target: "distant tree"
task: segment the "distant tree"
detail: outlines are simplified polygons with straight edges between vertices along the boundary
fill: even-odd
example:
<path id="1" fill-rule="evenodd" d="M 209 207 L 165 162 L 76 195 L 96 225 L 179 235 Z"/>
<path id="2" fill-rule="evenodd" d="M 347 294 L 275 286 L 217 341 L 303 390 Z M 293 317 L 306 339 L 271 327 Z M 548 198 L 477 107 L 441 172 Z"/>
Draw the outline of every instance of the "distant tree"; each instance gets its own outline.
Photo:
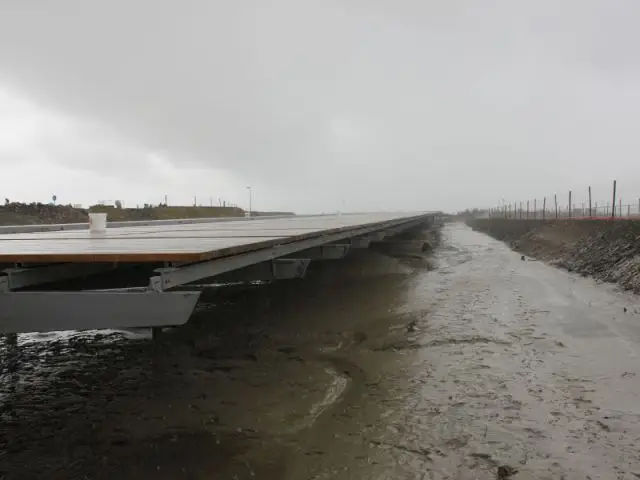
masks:
<path id="1" fill-rule="evenodd" d="M 115 207 L 118 209 L 122 209 L 122 202 L 120 200 L 116 200 L 115 203 Z"/>
<path id="2" fill-rule="evenodd" d="M 10 200 L 7 198 L 5 198 L 5 206 L 8 206 L 10 204 Z"/>

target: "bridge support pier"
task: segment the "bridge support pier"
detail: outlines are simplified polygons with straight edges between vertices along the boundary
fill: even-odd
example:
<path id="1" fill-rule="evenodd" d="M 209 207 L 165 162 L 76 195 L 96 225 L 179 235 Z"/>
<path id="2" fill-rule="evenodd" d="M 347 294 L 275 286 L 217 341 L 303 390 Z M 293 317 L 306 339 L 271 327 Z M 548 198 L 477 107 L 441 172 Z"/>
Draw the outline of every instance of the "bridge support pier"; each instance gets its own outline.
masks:
<path id="1" fill-rule="evenodd" d="M 344 258 L 348 252 L 350 245 L 349 243 L 337 243 L 333 244 L 328 244 L 297 252 L 293 256 L 297 258 L 303 258 L 313 260 L 336 260 Z"/>
<path id="2" fill-rule="evenodd" d="M 12 348 L 17 347 L 18 341 L 17 333 L 8 333 L 4 335 L 5 341 L 6 344 L 8 348 Z"/>
<path id="3" fill-rule="evenodd" d="M 431 248 L 427 241 L 420 239 L 416 239 L 412 240 L 385 240 L 371 243 L 371 248 L 381 253 L 389 255 L 419 255 L 427 251 Z"/>
<path id="4" fill-rule="evenodd" d="M 359 238 L 355 238 L 351 239 L 350 244 L 350 248 L 353 249 L 365 249 L 369 248 L 370 245 L 374 238 L 370 237 L 357 237 Z"/>

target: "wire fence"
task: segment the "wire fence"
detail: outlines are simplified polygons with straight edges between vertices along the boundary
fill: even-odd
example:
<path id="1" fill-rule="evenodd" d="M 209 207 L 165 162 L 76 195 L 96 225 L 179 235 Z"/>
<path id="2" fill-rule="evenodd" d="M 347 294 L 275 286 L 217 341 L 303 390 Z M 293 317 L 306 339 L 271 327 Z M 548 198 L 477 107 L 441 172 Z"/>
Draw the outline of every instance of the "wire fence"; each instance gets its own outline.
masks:
<path id="1" fill-rule="evenodd" d="M 588 187 L 586 197 L 576 202 L 574 192 L 569 190 L 564 202 L 560 200 L 557 194 L 547 197 L 535 198 L 530 200 L 513 202 L 504 202 L 498 206 L 485 210 L 483 216 L 490 218 L 519 219 L 549 219 L 558 218 L 589 219 L 617 219 L 630 218 L 640 219 L 640 196 L 631 201 L 625 200 L 618 196 L 617 183 L 614 179 L 613 186 L 609 200 L 602 200 L 594 201 L 591 186 Z"/>

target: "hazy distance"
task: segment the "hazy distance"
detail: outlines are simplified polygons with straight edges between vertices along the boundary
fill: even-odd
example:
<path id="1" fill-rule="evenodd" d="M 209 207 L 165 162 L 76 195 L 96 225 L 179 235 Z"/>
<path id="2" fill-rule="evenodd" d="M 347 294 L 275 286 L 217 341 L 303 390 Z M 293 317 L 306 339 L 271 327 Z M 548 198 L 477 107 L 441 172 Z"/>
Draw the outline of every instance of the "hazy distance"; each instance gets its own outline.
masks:
<path id="1" fill-rule="evenodd" d="M 55 192 L 63 203 L 87 203 L 119 197 L 128 205 L 160 202 L 166 193 L 171 203 L 217 203 L 218 198 L 247 206 L 246 186 L 252 184 L 257 208 L 295 211 L 457 209 L 516 201 L 574 190 L 576 202 L 586 195 L 587 184 L 594 185 L 595 198 L 607 200 L 610 180 L 618 178 L 620 195 L 626 199 L 640 197 L 640 138 L 635 131 L 640 119 L 639 3 L 632 1 L 567 0 L 563 2 L 368 0 L 214 2 L 203 0 L 160 2 L 148 0 L 101 2 L 70 0 L 44 2 L 9 0 L 0 5 L 0 198 L 47 201 Z"/>

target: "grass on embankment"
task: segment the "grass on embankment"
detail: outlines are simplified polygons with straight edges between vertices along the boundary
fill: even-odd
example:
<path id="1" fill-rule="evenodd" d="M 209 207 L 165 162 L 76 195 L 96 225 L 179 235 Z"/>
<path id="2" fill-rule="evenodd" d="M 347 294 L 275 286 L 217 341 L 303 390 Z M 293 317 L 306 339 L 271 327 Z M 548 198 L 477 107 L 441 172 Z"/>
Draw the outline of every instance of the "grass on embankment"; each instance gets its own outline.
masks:
<path id="1" fill-rule="evenodd" d="M 167 219 L 230 217 L 244 217 L 244 209 L 229 207 L 195 207 L 189 206 L 151 207 L 136 209 L 132 208 L 122 209 L 106 206 L 93 206 L 88 209 L 76 208 L 64 205 L 55 205 L 35 203 L 28 204 L 18 203 L 10 203 L 0 207 L 0 225 L 22 225 L 45 224 L 78 223 L 88 223 L 88 212 L 94 212 L 107 213 L 108 221 L 158 220 Z"/>
<path id="2" fill-rule="evenodd" d="M 93 206 L 88 210 L 93 213 L 107 213 L 108 221 L 158 220 L 193 218 L 241 217 L 244 216 L 244 210 L 239 208 L 225 207 L 204 207 L 182 206 L 154 207 L 136 209 L 130 208 L 119 209 L 114 207 L 106 206 Z"/>

